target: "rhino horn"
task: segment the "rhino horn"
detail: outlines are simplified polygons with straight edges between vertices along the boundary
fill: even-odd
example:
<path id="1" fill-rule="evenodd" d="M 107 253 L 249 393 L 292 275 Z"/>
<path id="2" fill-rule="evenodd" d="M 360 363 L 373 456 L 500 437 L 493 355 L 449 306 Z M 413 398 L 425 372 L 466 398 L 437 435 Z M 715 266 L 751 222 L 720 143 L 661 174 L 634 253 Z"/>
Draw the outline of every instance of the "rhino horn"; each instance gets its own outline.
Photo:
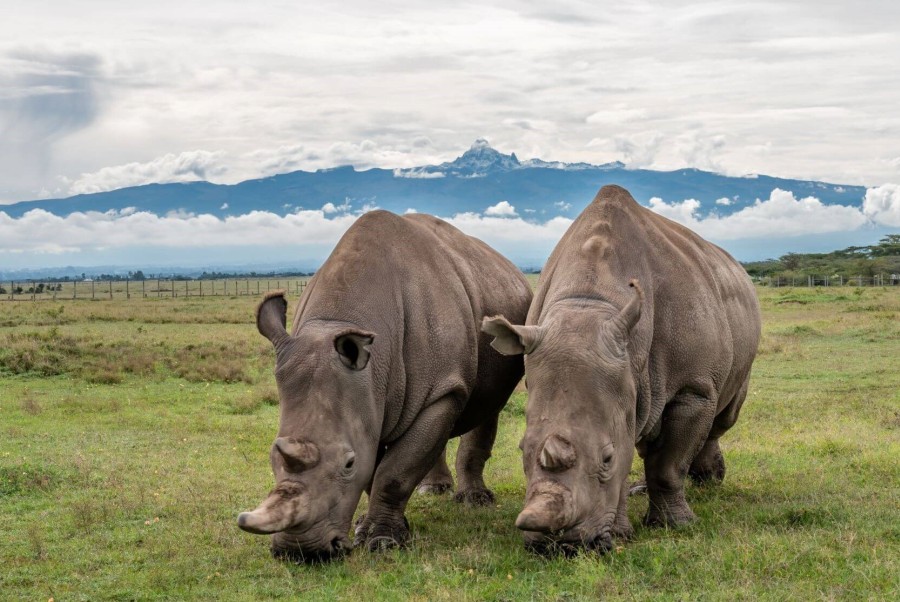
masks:
<path id="1" fill-rule="evenodd" d="M 314 443 L 287 437 L 278 437 L 275 441 L 274 446 L 283 458 L 288 468 L 295 472 L 307 470 L 317 465 L 320 459 L 320 454 L 318 448 Z"/>
<path id="2" fill-rule="evenodd" d="M 573 515 L 573 505 L 570 493 L 560 485 L 551 490 L 537 492 L 531 496 L 525 507 L 518 516 L 515 522 L 516 527 L 521 530 L 548 533 L 559 531 L 565 529 L 572 523 Z"/>
<path id="3" fill-rule="evenodd" d="M 554 472 L 567 470 L 571 468 L 575 465 L 577 457 L 575 449 L 567 439 L 557 434 L 553 434 L 547 438 L 543 446 L 539 455 L 539 464 L 543 469 Z"/>
<path id="4" fill-rule="evenodd" d="M 307 513 L 307 501 L 298 486 L 293 483 L 288 483 L 277 486 L 254 511 L 240 513 L 238 517 L 238 525 L 242 530 L 256 534 L 270 534 L 283 531 L 302 523 Z"/>

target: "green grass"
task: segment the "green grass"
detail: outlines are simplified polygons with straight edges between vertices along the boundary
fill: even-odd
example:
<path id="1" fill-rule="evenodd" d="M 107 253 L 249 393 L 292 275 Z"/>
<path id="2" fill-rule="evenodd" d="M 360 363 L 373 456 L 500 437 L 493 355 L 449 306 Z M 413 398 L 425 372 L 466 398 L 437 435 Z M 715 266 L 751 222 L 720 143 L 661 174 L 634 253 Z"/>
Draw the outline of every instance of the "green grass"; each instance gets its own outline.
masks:
<path id="1" fill-rule="evenodd" d="M 517 393 L 505 411 L 486 479 L 497 495 L 497 507 L 473 510 L 459 507 L 448 497 L 414 496 L 407 513 L 415 536 L 409 549 L 378 554 L 357 550 L 344 562 L 314 567 L 289 565 L 270 558 L 267 539 L 237 529 L 236 514 L 257 504 L 273 484 L 266 457 L 279 420 L 270 349 L 253 325 L 255 298 L 151 299 L 64 302 L 2 302 L 0 310 L 0 599 L 113 600 L 152 599 L 466 600 L 697 599 L 898 599 L 900 584 L 900 289 L 867 289 L 861 294 L 840 291 L 759 289 L 766 324 L 749 396 L 737 426 L 722 440 L 729 473 L 721 488 L 688 488 L 688 499 L 701 520 L 677 532 L 637 527 L 636 538 L 607 555 L 544 559 L 526 553 L 513 523 L 525 491 L 517 443 L 524 428 L 524 394 Z M 646 508 L 646 497 L 632 498 L 630 514 L 636 526 Z"/>

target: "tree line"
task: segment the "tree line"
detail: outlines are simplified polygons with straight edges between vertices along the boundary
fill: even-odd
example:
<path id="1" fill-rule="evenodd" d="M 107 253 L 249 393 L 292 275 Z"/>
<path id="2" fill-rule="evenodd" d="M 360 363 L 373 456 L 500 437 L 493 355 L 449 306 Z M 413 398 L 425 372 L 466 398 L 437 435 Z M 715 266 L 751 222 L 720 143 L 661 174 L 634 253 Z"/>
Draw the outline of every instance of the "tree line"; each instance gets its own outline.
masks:
<path id="1" fill-rule="evenodd" d="M 756 279 L 764 277 L 778 277 L 783 279 L 804 278 L 811 276 L 841 276 L 845 279 L 857 276 L 870 278 L 878 274 L 900 274 L 900 234 L 889 234 L 872 246 L 853 246 L 827 253 L 788 253 L 776 259 L 742 263 L 749 274 Z"/>

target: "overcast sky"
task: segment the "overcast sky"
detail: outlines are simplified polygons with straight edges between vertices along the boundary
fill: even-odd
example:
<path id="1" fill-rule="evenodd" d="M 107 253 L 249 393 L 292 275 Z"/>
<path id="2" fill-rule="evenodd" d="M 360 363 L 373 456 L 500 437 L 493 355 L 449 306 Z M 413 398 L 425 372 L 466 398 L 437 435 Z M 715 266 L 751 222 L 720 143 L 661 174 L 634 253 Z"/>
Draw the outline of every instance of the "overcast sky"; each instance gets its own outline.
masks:
<path id="1" fill-rule="evenodd" d="M 633 166 L 668 168 L 689 166 L 735 174 L 757 173 L 873 186 L 900 181 L 900 3 L 883 0 L 743 2 L 480 2 L 476 3 L 342 2 L 339 9 L 303 2 L 169 1 L 136 3 L 107 0 L 33 0 L 5 5 L 0 23 L 0 196 L 5 201 L 64 195 L 150 181 L 199 178 L 228 183 L 269 173 L 341 165 L 400 167 L 453 159 L 481 136 L 503 151 L 552 160 L 602 162 L 619 159 Z"/>
<path id="2" fill-rule="evenodd" d="M 144 183 L 203 179 L 226 183 L 288 171 L 353 164 L 359 167 L 406 167 L 454 159 L 478 137 L 487 137 L 498 150 L 549 160 L 600 162 L 620 160 L 630 166 L 668 169 L 688 166 L 731 174 L 763 174 L 878 187 L 900 182 L 900 2 L 864 0 L 657 2 L 506 1 L 469 3 L 341 2 L 339 9 L 306 2 L 171 1 L 136 3 L 107 0 L 7 2 L 0 11 L 0 202 L 93 192 Z M 895 188 L 888 202 L 900 204 Z"/>

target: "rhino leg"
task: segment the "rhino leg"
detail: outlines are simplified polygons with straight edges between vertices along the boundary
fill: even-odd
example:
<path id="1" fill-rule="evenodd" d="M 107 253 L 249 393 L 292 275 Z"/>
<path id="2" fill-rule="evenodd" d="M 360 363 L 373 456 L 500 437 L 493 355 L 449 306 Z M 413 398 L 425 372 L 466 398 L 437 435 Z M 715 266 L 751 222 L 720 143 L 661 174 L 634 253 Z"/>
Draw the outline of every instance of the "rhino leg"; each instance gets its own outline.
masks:
<path id="1" fill-rule="evenodd" d="M 696 517 L 686 501 L 684 490 L 684 481 L 691 463 L 708 438 L 716 412 L 716 401 L 686 392 L 678 395 L 667 405 L 661 418 L 662 424 L 659 436 L 644 448 L 646 481 L 649 498 L 649 506 L 644 521 L 648 526 L 676 526 L 693 522 Z"/>
<path id="2" fill-rule="evenodd" d="M 720 484 L 724 479 L 726 472 L 726 465 L 719 444 L 719 438 L 735 424 L 747 393 L 749 382 L 749 376 L 733 399 L 716 417 L 709 436 L 705 444 L 691 464 L 689 474 L 693 481 L 698 484 Z"/>
<path id="3" fill-rule="evenodd" d="M 405 546 L 410 538 L 409 525 L 404 515 L 406 505 L 415 488 L 434 465 L 446 443 L 458 413 L 459 402 L 452 396 L 446 396 L 426 407 L 406 432 L 388 448 L 375 474 L 367 515 L 356 529 L 354 545 L 365 545 L 372 551 Z"/>
<path id="4" fill-rule="evenodd" d="M 724 480 L 726 468 L 723 456 L 720 449 L 718 439 L 708 439 L 701 450 L 691 464 L 688 473 L 696 485 L 719 484 Z"/>
<path id="5" fill-rule="evenodd" d="M 417 488 L 418 492 L 424 494 L 433 494 L 438 495 L 453 491 L 454 485 L 453 479 L 446 461 L 446 446 L 444 446 L 437 461 L 422 481 Z"/>
<path id="6" fill-rule="evenodd" d="M 616 517 L 611 529 L 612 536 L 622 540 L 630 540 L 633 536 L 634 530 L 628 517 L 628 498 L 630 494 L 630 490 L 627 481 L 621 489 L 619 505 L 616 513 Z"/>
<path id="7" fill-rule="evenodd" d="M 499 414 L 495 414 L 489 420 L 462 436 L 457 454 L 456 465 L 459 488 L 454 500 L 472 506 L 486 506 L 494 503 L 494 495 L 486 486 L 483 479 L 484 467 L 491 454 L 497 431 Z"/>

